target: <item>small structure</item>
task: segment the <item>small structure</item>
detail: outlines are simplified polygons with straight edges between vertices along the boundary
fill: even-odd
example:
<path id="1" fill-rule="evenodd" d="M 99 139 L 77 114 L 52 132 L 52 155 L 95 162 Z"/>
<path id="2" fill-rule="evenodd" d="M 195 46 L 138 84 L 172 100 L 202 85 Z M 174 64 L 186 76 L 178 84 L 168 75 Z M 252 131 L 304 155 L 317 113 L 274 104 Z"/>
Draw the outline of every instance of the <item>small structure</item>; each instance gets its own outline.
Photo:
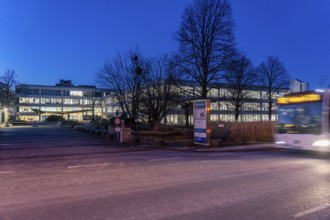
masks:
<path id="1" fill-rule="evenodd" d="M 290 90 L 289 92 L 291 93 L 307 91 L 309 90 L 309 83 L 307 82 L 303 82 L 300 80 L 296 79 L 292 79 L 291 81 L 290 79 Z"/>

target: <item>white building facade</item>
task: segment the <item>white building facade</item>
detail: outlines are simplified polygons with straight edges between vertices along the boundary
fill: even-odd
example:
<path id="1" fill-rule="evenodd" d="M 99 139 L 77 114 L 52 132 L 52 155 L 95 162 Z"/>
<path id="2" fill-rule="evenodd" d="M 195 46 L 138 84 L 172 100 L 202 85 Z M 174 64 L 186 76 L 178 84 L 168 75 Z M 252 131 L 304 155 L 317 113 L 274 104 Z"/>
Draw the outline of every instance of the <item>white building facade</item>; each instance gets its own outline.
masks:
<path id="1" fill-rule="evenodd" d="M 259 87 L 255 87 L 257 88 L 246 90 L 244 91 L 245 97 L 242 101 L 242 107 L 240 112 L 238 121 L 244 122 L 257 121 L 268 121 L 268 113 L 267 92 L 263 89 Z M 231 122 L 235 121 L 234 105 L 232 104 L 229 89 L 225 87 L 215 88 L 210 90 L 208 99 L 211 99 L 210 108 L 211 112 L 210 119 L 212 121 L 227 122 Z M 184 111 L 179 104 L 177 108 L 172 111 L 168 115 L 165 120 L 167 124 L 178 124 L 182 125 L 185 124 L 185 118 Z M 280 97 L 287 93 L 289 89 L 284 89 L 275 94 L 274 93 L 274 98 Z M 272 121 L 276 121 L 276 106 L 274 105 L 273 109 L 273 113 L 271 117 Z M 192 114 L 189 118 L 189 124 L 193 124 L 193 119 Z M 191 88 L 192 90 L 195 88 Z"/>
<path id="2" fill-rule="evenodd" d="M 99 118 L 103 115 L 102 98 L 107 94 L 106 90 L 97 89 L 96 86 L 81 85 L 77 86 L 72 84 L 71 80 L 60 80 L 60 82 L 54 86 L 21 84 L 16 86 L 17 104 L 17 108 L 16 110 L 18 119 L 26 121 L 45 121 L 48 116 L 53 115 L 61 115 L 65 118 L 69 117 L 70 120 L 85 121 L 91 120 L 94 115 L 95 118 Z"/>
<path id="3" fill-rule="evenodd" d="M 16 114 L 18 119 L 26 121 L 45 121 L 48 116 L 53 115 L 62 115 L 65 119 L 70 116 L 70 120 L 83 121 L 90 121 L 94 115 L 95 119 L 102 118 L 107 118 L 116 116 L 117 112 L 121 115 L 122 111 L 117 100 L 109 90 L 99 89 L 94 86 L 88 86 L 84 85 L 74 86 L 70 80 L 60 80 L 60 82 L 54 86 L 20 84 L 16 86 L 17 104 Z M 260 87 L 255 88 L 244 91 L 245 94 L 238 120 L 243 122 L 254 121 L 268 121 L 268 111 L 267 94 L 266 90 Z M 211 121 L 228 122 L 235 120 L 234 109 L 231 100 L 230 92 L 229 88 L 224 85 L 210 90 L 208 98 L 211 100 Z M 172 109 L 163 121 L 164 124 L 185 125 L 186 116 L 180 104 L 178 104 L 176 108 Z M 199 88 L 193 84 L 185 85 L 185 90 L 190 91 L 190 96 L 182 95 L 184 100 L 192 100 Z M 290 91 L 290 88 L 282 90 L 274 95 L 275 98 L 282 96 Z M 275 121 L 275 107 L 271 118 Z M 189 123 L 192 124 L 193 120 L 192 116 L 189 116 Z"/>

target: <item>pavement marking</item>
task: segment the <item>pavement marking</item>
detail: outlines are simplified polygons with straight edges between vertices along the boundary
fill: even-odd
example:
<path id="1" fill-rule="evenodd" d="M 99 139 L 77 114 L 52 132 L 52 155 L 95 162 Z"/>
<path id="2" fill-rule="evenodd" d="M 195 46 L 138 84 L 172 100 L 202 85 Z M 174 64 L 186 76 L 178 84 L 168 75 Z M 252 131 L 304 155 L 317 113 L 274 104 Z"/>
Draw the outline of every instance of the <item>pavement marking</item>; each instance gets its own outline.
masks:
<path id="1" fill-rule="evenodd" d="M 17 181 L 24 181 L 37 180 L 46 179 L 55 178 L 55 176 L 47 176 L 43 177 L 38 177 L 24 178 L 16 180 Z"/>
<path id="2" fill-rule="evenodd" d="M 0 171 L 0 175 L 3 174 L 10 174 L 15 172 L 13 171 Z"/>
<path id="3" fill-rule="evenodd" d="M 295 218 L 299 218 L 313 213 L 317 212 L 330 207 L 330 204 L 329 203 L 325 203 L 325 204 L 318 206 L 302 212 L 298 213 L 294 215 Z"/>
<path id="4" fill-rule="evenodd" d="M 222 176 L 223 177 L 237 177 L 241 176 L 250 175 L 261 173 L 268 172 L 272 170 L 270 169 L 260 169 L 258 170 L 249 170 L 233 173 L 229 173 Z"/>
<path id="5" fill-rule="evenodd" d="M 163 161 L 172 160 L 177 160 L 183 158 L 181 157 L 174 157 L 170 158 L 162 158 L 154 159 L 150 159 L 149 162 Z"/>
<path id="6" fill-rule="evenodd" d="M 181 166 L 183 164 L 180 162 L 176 163 L 166 164 L 154 165 L 152 166 L 153 168 L 164 167 L 179 166 Z"/>
<path id="7" fill-rule="evenodd" d="M 66 168 L 70 169 L 83 168 L 90 167 L 105 166 L 111 165 L 111 163 L 102 163 L 100 164 L 93 164 L 79 165 L 69 166 Z"/>
<path id="8" fill-rule="evenodd" d="M 109 173 L 114 173 L 117 171 L 111 170 L 106 170 L 102 171 L 98 171 L 94 172 L 96 174 Z M 67 170 L 66 172 L 68 172 Z"/>

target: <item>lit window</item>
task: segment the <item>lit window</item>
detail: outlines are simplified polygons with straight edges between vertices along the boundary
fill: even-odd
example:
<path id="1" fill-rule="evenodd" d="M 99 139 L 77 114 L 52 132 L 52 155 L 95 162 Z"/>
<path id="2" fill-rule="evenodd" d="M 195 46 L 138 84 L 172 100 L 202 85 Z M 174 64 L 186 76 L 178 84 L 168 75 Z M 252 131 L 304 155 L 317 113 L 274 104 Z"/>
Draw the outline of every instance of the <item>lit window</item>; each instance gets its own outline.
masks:
<path id="1" fill-rule="evenodd" d="M 81 96 L 82 98 L 83 94 L 83 91 L 70 91 L 70 96 Z"/>

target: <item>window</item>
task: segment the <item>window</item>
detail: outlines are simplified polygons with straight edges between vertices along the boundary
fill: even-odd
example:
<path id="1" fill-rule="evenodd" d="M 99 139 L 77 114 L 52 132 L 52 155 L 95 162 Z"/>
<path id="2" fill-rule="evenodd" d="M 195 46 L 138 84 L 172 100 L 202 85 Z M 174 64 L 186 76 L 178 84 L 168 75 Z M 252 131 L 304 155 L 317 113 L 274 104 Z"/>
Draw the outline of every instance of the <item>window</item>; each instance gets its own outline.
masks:
<path id="1" fill-rule="evenodd" d="M 18 94 L 27 95 L 39 95 L 39 89 L 34 89 L 20 88 L 22 89 L 18 89 Z"/>
<path id="2" fill-rule="evenodd" d="M 22 103 L 27 104 L 39 104 L 39 100 L 40 102 L 39 98 L 32 98 L 22 97 L 20 98 L 19 99 L 19 103 L 22 104 Z"/>
<path id="3" fill-rule="evenodd" d="M 219 121 L 219 115 L 211 114 L 210 119 L 210 121 Z"/>
<path id="4" fill-rule="evenodd" d="M 78 99 L 64 99 L 63 102 L 64 105 L 79 105 L 80 104 L 80 100 Z"/>
<path id="5" fill-rule="evenodd" d="M 63 92 L 63 96 L 70 96 L 70 91 L 64 90 Z"/>
<path id="6" fill-rule="evenodd" d="M 170 124 L 177 124 L 178 122 L 178 115 L 170 115 L 168 116 L 167 117 L 167 123 Z"/>
<path id="7" fill-rule="evenodd" d="M 256 111 L 261 110 L 260 108 L 260 104 L 258 103 L 243 103 L 242 109 L 245 110 L 252 111 Z"/>
<path id="8" fill-rule="evenodd" d="M 61 111 L 61 107 L 41 107 L 40 110 L 44 111 L 51 112 Z"/>
<path id="9" fill-rule="evenodd" d="M 42 89 L 41 91 L 41 95 L 50 96 L 61 96 L 61 90 L 56 90 L 46 89 Z"/>
<path id="10" fill-rule="evenodd" d="M 18 110 L 20 111 L 18 112 L 33 112 L 32 109 L 39 109 L 39 107 L 35 106 L 20 106 Z"/>
<path id="11" fill-rule="evenodd" d="M 81 104 L 84 105 L 91 105 L 91 103 L 89 99 L 81 99 Z"/>
<path id="12" fill-rule="evenodd" d="M 63 110 L 64 112 L 69 111 L 79 111 L 83 109 L 80 107 L 63 107 Z"/>
<path id="13" fill-rule="evenodd" d="M 219 91 L 220 94 L 218 95 L 222 98 L 229 96 L 228 95 L 228 89 L 221 88 Z"/>
<path id="14" fill-rule="evenodd" d="M 82 97 L 83 95 L 83 91 L 70 91 L 70 96 L 78 96 Z"/>
<path id="15" fill-rule="evenodd" d="M 229 102 L 220 102 L 220 110 L 232 110 L 233 109 L 233 105 Z"/>
<path id="16" fill-rule="evenodd" d="M 260 92 L 258 91 L 251 90 L 247 90 L 246 92 L 245 90 L 246 98 L 256 99 L 260 99 Z"/>
<path id="17" fill-rule="evenodd" d="M 234 121 L 234 115 L 224 114 L 220 114 L 220 121 Z"/>
<path id="18" fill-rule="evenodd" d="M 62 102 L 62 100 L 58 98 L 41 98 L 41 104 L 61 104 Z"/>
<path id="19" fill-rule="evenodd" d="M 217 102 L 211 102 L 210 105 L 210 109 L 213 110 L 218 110 L 218 107 L 219 103 Z"/>
<path id="20" fill-rule="evenodd" d="M 218 89 L 211 89 L 209 93 L 211 97 L 219 97 L 219 93 Z"/>

